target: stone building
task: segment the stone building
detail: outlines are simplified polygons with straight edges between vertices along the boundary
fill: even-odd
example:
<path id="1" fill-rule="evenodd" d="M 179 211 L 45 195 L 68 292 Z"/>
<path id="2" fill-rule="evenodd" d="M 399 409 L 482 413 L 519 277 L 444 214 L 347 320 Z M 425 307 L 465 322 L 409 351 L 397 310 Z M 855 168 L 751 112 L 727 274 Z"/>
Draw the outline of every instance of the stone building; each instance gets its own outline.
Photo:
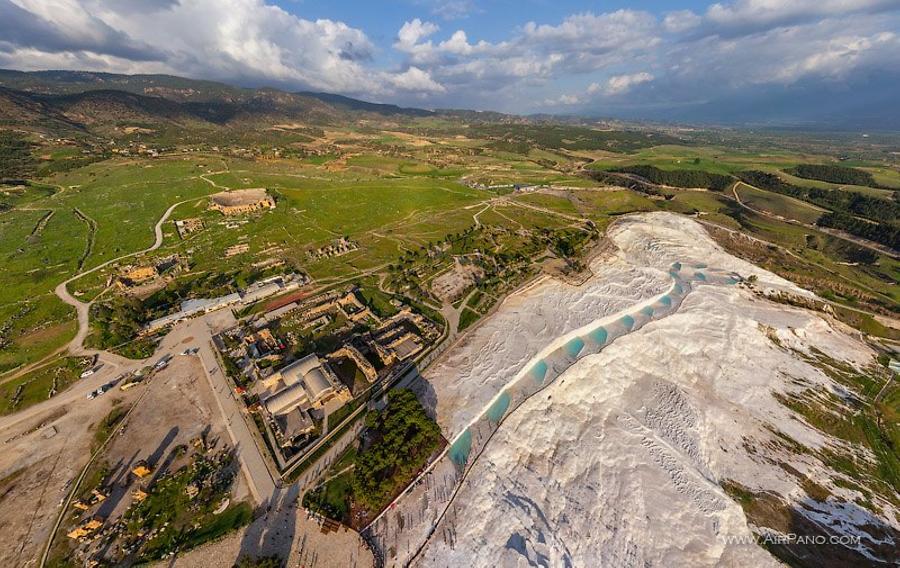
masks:
<path id="1" fill-rule="evenodd" d="M 268 194 L 265 188 L 253 188 L 247 189 L 233 190 L 217 193 L 210 197 L 210 209 L 222 212 L 226 216 L 243 214 L 261 210 L 274 209 L 276 205 L 274 198 Z"/>

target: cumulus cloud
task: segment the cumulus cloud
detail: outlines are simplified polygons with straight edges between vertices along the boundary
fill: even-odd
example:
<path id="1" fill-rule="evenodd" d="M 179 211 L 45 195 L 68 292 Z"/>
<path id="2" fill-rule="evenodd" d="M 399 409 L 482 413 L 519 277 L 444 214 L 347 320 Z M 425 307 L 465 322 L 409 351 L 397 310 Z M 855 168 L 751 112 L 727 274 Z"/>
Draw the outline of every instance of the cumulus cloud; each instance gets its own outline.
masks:
<path id="1" fill-rule="evenodd" d="M 434 78 L 446 87 L 448 93 L 463 91 L 486 97 L 509 96 L 518 89 L 541 85 L 564 74 L 585 74 L 603 70 L 625 58 L 637 60 L 649 53 L 661 40 L 659 23 L 650 13 L 628 10 L 622 10 L 606 14 L 583 13 L 570 16 L 555 25 L 529 22 L 507 40 L 496 42 L 472 41 L 464 30 L 458 28 L 443 40 L 435 39 L 439 26 L 416 19 L 406 22 L 400 29 L 394 47 L 408 56 L 408 63 L 429 71 Z M 575 104 L 574 99 L 559 96 L 560 104 Z"/>
<path id="2" fill-rule="evenodd" d="M 747 26 L 764 26 L 768 27 L 785 25 L 812 20 L 822 17 L 831 17 L 857 13 L 876 13 L 884 10 L 897 8 L 897 0 L 737 0 L 729 4 L 716 3 L 709 7 L 706 14 L 706 19 L 721 25 L 742 27 Z"/>
<path id="3" fill-rule="evenodd" d="M 611 76 L 604 85 L 597 83 L 592 83 L 587 90 L 588 94 L 592 94 L 602 93 L 608 95 L 619 95 L 627 93 L 635 86 L 652 81 L 655 77 L 647 72 L 639 72 L 639 73 Z"/>
<path id="4" fill-rule="evenodd" d="M 479 10 L 472 0 L 412 0 L 431 18 L 411 18 L 396 30 L 363 30 L 332 19 L 307 19 L 261 0 L 0 0 L 0 65 L 25 69 L 75 68 L 124 72 L 163 72 L 249 84 L 320 90 L 432 106 L 475 107 L 520 112 L 549 107 L 571 108 L 621 104 L 676 105 L 822 81 L 853 83 L 861 77 L 882 75 L 900 67 L 900 5 L 897 0 L 736 0 L 714 3 L 703 9 L 653 13 L 634 9 L 561 15 L 554 21 L 533 21 L 498 34 L 500 39 L 484 40 L 459 23 L 446 23 Z M 383 44 L 371 40 L 367 32 L 394 38 Z"/>
<path id="5" fill-rule="evenodd" d="M 694 104 L 723 97 L 746 96 L 746 89 L 759 90 L 825 80 L 847 80 L 879 70 L 897 69 L 900 59 L 895 30 L 900 29 L 900 7 L 895 0 L 820 0 L 738 0 L 730 3 L 714 4 L 702 13 L 684 10 L 656 15 L 633 9 L 600 14 L 584 13 L 567 16 L 557 23 L 529 22 L 502 42 L 473 41 L 463 30 L 455 30 L 445 39 L 435 32 L 407 49 L 409 61 L 427 70 L 446 87 L 448 97 L 462 92 L 477 104 L 499 99 L 512 101 L 509 108 L 528 111 L 530 99 L 543 107 L 589 107 L 605 100 L 623 102 L 625 93 L 632 104 Z M 587 87 L 576 94 L 553 92 L 556 79 L 576 80 L 584 76 Z M 482 101 L 474 93 L 485 93 Z M 541 95 L 523 95 L 530 91 Z"/>
<path id="6" fill-rule="evenodd" d="M 602 82 L 593 82 L 580 94 L 563 94 L 555 97 L 545 98 L 542 102 L 543 107 L 585 105 L 599 97 L 614 97 L 628 93 L 636 86 L 653 81 L 655 76 L 647 72 L 639 72 L 637 73 L 611 76 Z"/>
<path id="7" fill-rule="evenodd" d="M 428 72 L 415 67 L 411 67 L 404 72 L 396 74 L 391 77 L 391 81 L 393 85 L 402 90 L 420 93 L 442 93 L 446 91 L 445 87 L 435 81 Z"/>
<path id="8" fill-rule="evenodd" d="M 8 0 L 0 0 L 0 44 L 52 53 L 61 53 L 69 51 L 83 51 L 140 61 L 149 61 L 166 57 L 162 51 L 119 30 L 114 29 L 101 19 L 94 16 L 73 0 L 48 0 L 40 2 L 29 0 L 19 0 L 20 5 Z"/>
<path id="9" fill-rule="evenodd" d="M 438 25 L 416 18 L 414 20 L 405 22 L 397 34 L 397 40 L 394 45 L 398 50 L 410 52 L 415 50 L 416 46 L 424 39 L 434 34 L 440 29 Z"/>
<path id="10" fill-rule="evenodd" d="M 107 2 L 102 0 L 0 0 L 0 61 L 22 68 L 65 68 L 77 64 L 82 68 L 119 72 L 164 72 L 231 81 L 380 96 L 413 89 L 419 84 L 425 92 L 440 92 L 440 85 L 428 80 L 428 71 L 407 69 L 401 71 L 375 70 L 370 67 L 376 48 L 365 32 L 339 21 L 303 19 L 262 0 L 195 0 L 179 2 L 168 0 L 127 0 L 123 2 Z M 410 40 L 415 43 L 426 30 L 410 31 Z"/>

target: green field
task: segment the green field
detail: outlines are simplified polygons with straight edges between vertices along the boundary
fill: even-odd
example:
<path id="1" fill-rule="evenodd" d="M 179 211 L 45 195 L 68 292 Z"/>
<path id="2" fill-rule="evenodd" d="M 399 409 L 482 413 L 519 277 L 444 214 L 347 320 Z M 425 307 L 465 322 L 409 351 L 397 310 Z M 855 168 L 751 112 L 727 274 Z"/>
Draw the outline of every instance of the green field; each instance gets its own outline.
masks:
<path id="1" fill-rule="evenodd" d="M 0 384 L 0 415 L 5 415 L 28 407 L 47 399 L 54 394 L 63 390 L 79 379 L 79 375 L 83 370 L 83 366 L 78 358 L 70 357 L 57 357 L 48 364 L 14 379 Z"/>
<path id="2" fill-rule="evenodd" d="M 776 147 L 768 148 L 682 143 L 662 135 L 656 147 L 630 133 L 616 135 L 572 127 L 545 130 L 492 125 L 466 129 L 452 121 L 417 119 L 393 132 L 351 127 L 303 134 L 305 143 L 323 135 L 330 141 L 324 156 L 255 159 L 211 151 L 178 153 L 159 158 L 92 158 L 80 167 L 67 167 L 82 157 L 70 145 L 42 150 L 43 171 L 58 171 L 31 184 L 11 187 L 0 196 L 7 210 L 0 212 L 0 256 L 5 262 L 0 280 L 0 373 L 37 361 L 63 346 L 75 334 L 74 311 L 54 297 L 52 288 L 77 272 L 144 249 L 154 242 L 153 227 L 169 206 L 179 203 L 163 228 L 163 246 L 154 253 L 113 264 L 70 283 L 69 291 L 85 300 L 112 297 L 107 290 L 122 264 L 144 264 L 174 253 L 188 260 L 190 270 L 172 281 L 173 288 L 206 273 L 234 274 L 236 287 L 258 266 L 275 261 L 310 275 L 319 286 L 330 286 L 372 276 L 371 282 L 410 251 L 419 251 L 480 224 L 491 230 L 480 245 L 505 254 L 533 247 L 525 233 L 538 230 L 564 231 L 577 218 L 591 219 L 601 231 L 619 215 L 640 211 L 663 210 L 692 215 L 781 244 L 886 302 L 897 300 L 897 262 L 884 257 L 852 267 L 859 255 L 835 238 L 736 210 L 734 202 L 709 192 L 664 190 L 653 197 L 629 190 L 607 190 L 578 170 L 593 159 L 590 168 L 608 169 L 637 164 L 727 174 L 753 169 L 775 173 L 793 183 L 845 190 L 833 184 L 793 177 L 782 171 L 802 163 L 830 163 L 828 155 Z M 265 187 L 279 202 L 275 210 L 228 219 L 207 209 L 207 196 L 225 188 Z M 749 206 L 808 224 L 814 224 L 819 210 L 780 195 L 744 187 L 740 193 Z M 879 184 L 900 186 L 900 172 L 876 161 L 850 160 L 846 164 L 872 173 Z M 512 188 L 471 189 L 461 181 L 488 184 L 555 184 L 571 188 L 512 195 Z M 315 258 L 314 251 L 346 236 L 359 248 L 341 256 Z M 182 240 L 175 231 L 174 220 L 200 218 L 204 228 Z M 886 196 L 892 193 L 885 189 L 850 187 L 845 189 Z M 226 258 L 226 248 L 246 244 L 249 250 Z M 425 286 L 443 265 L 434 265 L 422 281 Z"/>
<path id="3" fill-rule="evenodd" d="M 807 224 L 814 224 L 825 211 L 821 209 L 790 197 L 759 189 L 742 184 L 738 184 L 737 191 L 742 201 L 754 209 L 770 213 Z"/>
<path id="4" fill-rule="evenodd" d="M 644 149 L 625 155 L 607 153 L 595 156 L 596 160 L 589 166 L 593 169 L 605 170 L 635 165 L 650 165 L 666 170 L 699 170 L 726 175 L 748 170 L 758 170 L 776 174 L 789 183 L 802 186 L 853 191 L 890 198 L 892 190 L 862 186 L 842 185 L 793 176 L 784 171 L 800 164 L 834 161 L 831 157 L 784 150 L 771 150 L 764 152 L 712 146 L 694 146 L 664 145 Z M 856 166 L 871 173 L 877 182 L 883 185 L 900 189 L 900 171 L 866 162 L 851 162 L 842 165 Z"/>

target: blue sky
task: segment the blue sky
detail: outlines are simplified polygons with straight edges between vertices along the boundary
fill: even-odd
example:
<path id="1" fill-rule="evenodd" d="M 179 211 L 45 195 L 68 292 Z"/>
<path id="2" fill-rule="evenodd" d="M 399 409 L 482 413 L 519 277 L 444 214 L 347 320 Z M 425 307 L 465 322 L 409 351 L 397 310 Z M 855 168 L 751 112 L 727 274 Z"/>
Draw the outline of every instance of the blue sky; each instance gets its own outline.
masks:
<path id="1" fill-rule="evenodd" d="M 803 121 L 814 114 L 835 116 L 897 106 L 886 104 L 900 96 L 900 0 L 734 0 L 712 3 L 694 0 L 615 2 L 588 2 L 565 0 L 396 0 L 391 2 L 291 0 L 0 0 L 0 66 L 21 69 L 79 69 L 131 73 L 167 73 L 247 85 L 333 92 L 372 100 L 431 108 L 477 108 L 519 113 L 540 112 L 677 119 L 698 116 L 714 120 Z"/>

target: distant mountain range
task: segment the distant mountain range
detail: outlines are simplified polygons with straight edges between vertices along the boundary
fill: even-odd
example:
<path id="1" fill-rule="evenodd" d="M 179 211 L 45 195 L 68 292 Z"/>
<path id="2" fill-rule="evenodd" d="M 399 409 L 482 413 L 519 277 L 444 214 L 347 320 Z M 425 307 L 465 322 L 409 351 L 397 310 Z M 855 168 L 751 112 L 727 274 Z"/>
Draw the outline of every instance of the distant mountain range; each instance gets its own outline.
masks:
<path id="1" fill-rule="evenodd" d="M 395 120 L 436 115 L 435 111 L 368 102 L 334 94 L 309 92 L 292 93 L 270 88 L 246 89 L 215 82 L 188 79 L 165 75 L 127 75 L 74 71 L 50 71 L 28 72 L 0 69 L 0 125 L 62 134 L 89 133 L 108 135 L 125 126 L 172 129 L 214 128 L 237 126 L 251 127 L 284 123 L 320 126 L 364 119 Z"/>
<path id="2" fill-rule="evenodd" d="M 651 121 L 667 123 L 737 125 L 760 127 L 789 126 L 810 129 L 834 129 L 887 131 L 900 130 L 900 114 L 897 110 L 898 85 L 886 79 L 851 97 L 832 84 L 815 88 L 790 87 L 760 100 L 748 95 L 729 104 L 718 102 L 699 103 L 675 109 L 658 107 L 612 108 L 583 111 L 583 116 L 542 114 L 524 117 L 489 111 L 411 108 L 360 100 L 336 94 L 317 92 L 289 92 L 272 88 L 243 88 L 217 82 L 166 75 L 129 75 L 80 71 L 42 71 L 28 72 L 0 69 L 0 126 L 64 134 L 120 135 L 123 128 L 141 127 L 186 132 L 205 128 L 227 133 L 233 129 L 258 130 L 278 124 L 313 126 L 341 125 L 360 121 L 391 122 L 439 116 L 463 123 L 535 123 L 546 122 L 590 125 L 615 115 L 630 123 Z M 808 101 L 798 106 L 797 100 Z"/>

